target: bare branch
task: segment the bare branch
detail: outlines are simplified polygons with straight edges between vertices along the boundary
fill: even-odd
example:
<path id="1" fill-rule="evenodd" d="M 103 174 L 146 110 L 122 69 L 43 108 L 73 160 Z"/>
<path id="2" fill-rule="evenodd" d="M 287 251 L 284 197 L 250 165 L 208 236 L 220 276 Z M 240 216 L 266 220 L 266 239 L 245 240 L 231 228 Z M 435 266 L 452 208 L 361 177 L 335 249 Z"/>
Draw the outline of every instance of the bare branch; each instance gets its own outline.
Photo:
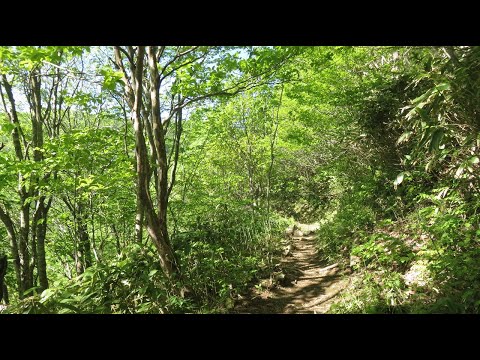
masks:
<path id="1" fill-rule="evenodd" d="M 114 49 L 118 49 L 118 51 L 122 52 L 127 58 L 129 61 L 129 63 L 134 64 L 133 56 L 130 55 L 126 50 L 119 46 L 115 46 Z"/>
<path id="2" fill-rule="evenodd" d="M 160 74 L 164 74 L 165 70 L 172 64 L 180 58 L 192 52 L 198 48 L 198 46 L 195 46 L 181 53 L 178 53 L 161 69 Z M 203 56 L 206 56 L 208 52 L 203 53 L 201 56 L 194 60 L 186 63 L 177 68 L 170 71 L 165 75 L 161 77 L 161 81 L 167 77 L 172 73 L 180 68 L 189 64 L 195 61 Z"/>
<path id="3" fill-rule="evenodd" d="M 127 102 L 130 108 L 133 108 L 134 104 L 134 100 L 133 85 L 123 64 L 120 52 L 125 53 L 129 61 L 133 61 L 127 53 L 119 46 L 115 46 L 114 48 L 115 60 L 118 67 L 122 71 L 123 75 L 122 80 L 124 82 L 125 96 Z"/>
<path id="4" fill-rule="evenodd" d="M 157 52 L 156 58 L 157 56 L 157 62 L 160 62 L 161 58 L 163 55 L 166 48 L 166 46 L 160 46 Z"/>
<path id="5" fill-rule="evenodd" d="M 9 83 L 5 74 L 2 74 L 2 85 L 6 92 L 8 100 L 10 104 L 10 109 L 7 109 L 6 102 L 3 93 L 1 85 L 0 88 L 0 93 L 5 110 L 7 113 L 11 123 L 15 126 L 12 132 L 12 137 L 14 144 L 15 152 L 18 160 L 23 160 L 22 149 L 20 141 L 20 130 L 21 130 L 17 112 L 11 84 Z"/>
<path id="6" fill-rule="evenodd" d="M 180 108 L 177 113 L 176 125 L 175 142 L 174 151 L 171 153 L 175 153 L 174 158 L 173 168 L 171 174 L 171 179 L 170 184 L 167 191 L 167 197 L 168 199 L 175 183 L 176 173 L 179 156 L 180 146 L 180 140 L 183 128 L 182 127 L 182 111 Z"/>

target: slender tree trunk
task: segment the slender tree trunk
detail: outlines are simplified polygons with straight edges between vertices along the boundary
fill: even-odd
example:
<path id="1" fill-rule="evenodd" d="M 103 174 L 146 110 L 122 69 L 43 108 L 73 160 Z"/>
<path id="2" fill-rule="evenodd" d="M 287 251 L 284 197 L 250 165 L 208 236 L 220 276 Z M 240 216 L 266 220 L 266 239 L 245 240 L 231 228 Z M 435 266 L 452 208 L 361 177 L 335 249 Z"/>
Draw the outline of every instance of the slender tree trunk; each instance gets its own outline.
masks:
<path id="1" fill-rule="evenodd" d="M 90 209 L 89 207 L 91 226 L 91 235 L 92 233 L 91 240 L 91 244 L 92 250 L 95 260 L 96 263 L 100 262 L 100 258 L 98 254 L 96 243 L 96 232 L 94 215 L 95 215 L 93 200 L 93 197 L 90 197 Z"/>
<path id="2" fill-rule="evenodd" d="M 274 151 L 277 138 L 279 122 L 279 114 L 283 96 L 284 86 L 282 85 L 279 104 L 277 110 L 274 132 L 272 137 L 270 141 L 270 162 L 267 173 L 267 187 L 266 191 L 267 213 L 267 219 L 270 227 L 270 203 L 271 181 L 275 157 L 275 153 Z"/>
<path id="3" fill-rule="evenodd" d="M 134 111 L 135 107 L 135 90 L 137 86 L 137 80 L 134 71 L 135 67 L 131 61 L 130 66 L 133 75 L 129 78 L 127 76 L 127 72 L 122 62 L 120 47 L 116 46 L 114 48 L 115 61 L 117 68 L 123 72 L 124 76 L 125 101 L 131 110 Z M 139 178 L 137 175 L 136 192 L 136 203 L 135 226 L 135 239 L 137 243 L 142 243 L 145 212 L 140 191 L 141 187 L 139 183 Z M 125 121 L 125 131 L 124 140 L 126 152 L 128 155 L 126 137 L 128 124 L 126 114 L 125 107 L 121 107 L 124 109 Z M 137 146 L 136 144 L 135 157 L 136 162 L 138 157 L 137 152 Z M 139 106 L 144 110 L 141 101 Z M 136 170 L 138 167 L 137 163 L 134 164 Z M 140 113 L 135 116 L 140 118 Z M 130 54 L 132 54 L 134 50 L 130 50 Z M 131 121 L 134 121 L 133 116 Z M 136 143 L 137 145 L 137 139 L 135 139 Z M 133 58 L 129 60 L 133 61 Z"/>
<path id="4" fill-rule="evenodd" d="M 5 255 L 1 256 L 0 257 L 0 303 L 2 300 L 2 298 L 7 305 L 9 301 L 8 296 L 8 292 L 6 286 L 4 282 L 4 278 L 6 274 L 7 268 L 7 258 Z"/>
<path id="5" fill-rule="evenodd" d="M 135 238 L 136 242 L 140 244 L 142 243 L 143 233 L 144 212 L 144 208 L 141 200 L 141 196 L 139 193 L 140 186 L 137 183 L 136 205 L 135 226 Z"/>
<path id="6" fill-rule="evenodd" d="M 120 236 L 115 225 L 116 224 L 112 224 L 111 226 L 112 232 L 115 237 L 115 240 L 117 253 L 119 256 L 121 253 L 122 248 L 120 242 Z"/>
<path id="7" fill-rule="evenodd" d="M 156 230 L 156 244 L 161 260 L 169 276 L 179 272 L 178 263 L 169 240 L 167 225 L 168 191 L 168 170 L 167 157 L 164 134 L 160 113 L 159 90 L 160 85 L 157 64 L 156 47 L 150 46 L 148 49 L 148 57 L 150 81 L 151 117 L 156 155 L 156 164 L 158 180 L 157 185 L 157 215 L 156 219 L 154 210 L 146 217 L 151 219 L 151 230 Z"/>
<path id="8" fill-rule="evenodd" d="M 31 238 L 36 242 L 31 244 L 35 249 L 35 260 L 37 267 L 38 278 L 40 285 L 39 293 L 48 288 L 48 281 L 46 267 L 45 243 L 47 220 L 49 206 L 45 206 L 45 196 L 40 196 L 39 200 L 37 200 L 35 212 L 33 218 L 34 222 L 32 228 L 34 231 Z M 32 142 L 35 162 L 42 162 L 44 159 L 42 151 L 44 141 L 43 126 L 43 120 L 41 100 L 41 83 L 38 71 L 34 70 L 31 74 L 30 80 L 30 84 L 33 109 L 32 124 Z M 34 177 L 34 186 L 36 187 L 39 182 L 39 174 Z M 37 187 L 32 190 L 37 197 L 40 191 Z M 49 204 L 52 203 L 50 198 Z M 32 276 L 33 274 L 33 266 L 32 268 Z"/>
<path id="9" fill-rule="evenodd" d="M 142 217 L 144 216 L 146 229 L 157 250 L 161 268 L 168 278 L 173 278 L 179 271 L 179 267 L 169 240 L 167 224 L 168 187 L 167 176 L 168 169 L 164 133 L 160 115 L 159 92 L 159 75 L 157 67 L 156 47 L 148 47 L 148 57 L 150 81 L 149 87 L 150 93 L 150 110 L 146 107 L 143 100 L 145 46 L 138 46 L 135 61 L 133 48 L 129 47 L 129 57 L 131 76 L 129 77 L 122 63 L 119 46 L 115 48 L 115 57 L 117 66 L 124 73 L 125 93 L 126 100 L 132 110 L 132 120 L 135 137 L 135 154 L 137 179 L 136 186 L 137 200 L 136 223 L 136 240 L 141 239 Z M 153 174 L 155 184 L 156 196 L 156 205 L 153 201 L 150 186 L 150 180 Z M 149 157 L 145 135 L 146 129 L 149 137 L 150 148 L 152 152 L 151 157 Z M 153 168 L 149 165 L 152 160 Z"/>
<path id="10" fill-rule="evenodd" d="M 82 274 L 86 269 L 92 265 L 92 260 L 91 247 L 88 230 L 87 222 L 87 218 L 85 215 L 85 208 L 83 203 L 79 202 L 77 206 L 75 219 L 76 223 L 77 231 L 76 230 L 78 248 L 77 253 L 77 274 Z"/>
<path id="11" fill-rule="evenodd" d="M 19 288 L 21 285 L 21 273 L 19 253 L 17 240 L 17 236 L 15 228 L 12 220 L 8 213 L 0 206 L 0 219 L 4 224 L 6 228 L 10 243 L 11 249 L 11 253 L 13 257 L 14 268 L 16 277 L 17 285 Z"/>
<path id="12" fill-rule="evenodd" d="M 46 263 L 45 244 L 47 225 L 47 215 L 51 202 L 51 197 L 46 207 L 45 204 L 45 198 L 43 197 L 39 200 L 38 209 L 37 207 L 36 218 L 39 220 L 36 220 L 36 253 L 37 271 L 40 289 L 39 290 L 40 293 L 49 287 L 48 280 L 46 268 Z"/>
<path id="13" fill-rule="evenodd" d="M 18 176 L 18 185 L 17 192 L 20 200 L 19 229 L 17 234 L 14 230 L 8 230 L 11 241 L 12 255 L 18 264 L 15 268 L 17 278 L 19 297 L 24 298 L 24 291 L 33 286 L 33 276 L 30 276 L 30 254 L 28 249 L 29 233 L 30 209 L 30 204 L 25 201 L 30 195 L 25 186 L 23 176 L 19 171 Z M 25 156 L 23 152 L 20 134 L 20 126 L 11 84 L 8 81 L 6 75 L 2 74 L 2 85 L 6 93 L 6 100 L 2 90 L 1 94 L 2 102 L 11 123 L 15 126 L 12 132 L 12 139 L 15 151 L 16 159 L 20 162 L 24 160 Z"/>
<path id="14" fill-rule="evenodd" d="M 167 193 L 167 200 L 170 195 L 174 185 L 175 184 L 176 174 L 178 162 L 180 150 L 180 141 L 183 129 L 182 118 L 182 107 L 177 112 L 176 116 L 175 129 L 176 127 L 174 142 L 175 140 L 174 146 L 174 150 L 170 153 L 174 154 L 173 163 L 171 174 L 171 178 Z M 181 101 L 181 97 L 179 93 L 178 98 L 178 103 L 182 102 Z M 170 160 L 169 163 L 170 165 Z"/>
<path id="15" fill-rule="evenodd" d="M 30 253 L 28 245 L 29 241 L 30 225 L 30 204 L 25 202 L 27 197 L 22 196 L 21 199 L 20 223 L 19 240 L 19 253 L 21 273 L 21 286 L 19 290 L 19 294 L 22 299 L 24 296 L 24 292 L 29 289 L 33 287 L 33 277 L 30 270 Z"/>

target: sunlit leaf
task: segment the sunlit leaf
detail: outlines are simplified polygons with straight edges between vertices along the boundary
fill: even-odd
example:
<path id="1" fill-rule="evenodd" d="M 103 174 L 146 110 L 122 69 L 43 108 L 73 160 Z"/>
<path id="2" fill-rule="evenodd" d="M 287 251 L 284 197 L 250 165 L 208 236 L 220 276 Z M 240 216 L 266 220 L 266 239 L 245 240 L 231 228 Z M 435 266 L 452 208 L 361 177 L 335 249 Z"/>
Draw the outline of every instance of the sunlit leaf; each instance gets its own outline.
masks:
<path id="1" fill-rule="evenodd" d="M 444 198 L 448 192 L 449 191 L 449 187 L 448 187 L 444 189 L 443 189 L 437 194 L 437 198 L 440 199 Z"/>
<path id="2" fill-rule="evenodd" d="M 404 178 L 404 173 L 402 172 L 398 174 L 394 182 L 394 185 L 397 186 L 401 184 L 403 182 Z"/>
<path id="3" fill-rule="evenodd" d="M 474 164 L 476 164 L 480 162 L 480 158 L 477 156 L 473 156 L 469 158 L 468 161 L 469 163 L 473 165 Z"/>
<path id="4" fill-rule="evenodd" d="M 406 131 L 408 132 L 403 133 L 399 138 L 397 141 L 397 145 L 402 143 L 408 141 L 410 137 L 412 134 L 412 132 L 410 131 Z"/>
<path id="5" fill-rule="evenodd" d="M 438 91 L 442 91 L 450 89 L 450 84 L 446 83 L 442 83 L 438 85 L 434 88 Z"/>
<path id="6" fill-rule="evenodd" d="M 454 177 L 457 178 L 458 178 L 462 175 L 464 171 L 464 167 L 462 166 L 460 166 L 457 170 Z"/>
<path id="7" fill-rule="evenodd" d="M 151 277 L 155 275 L 158 271 L 157 269 L 153 269 L 155 270 L 151 270 L 148 275 L 148 277 Z"/>
<path id="8" fill-rule="evenodd" d="M 425 166 L 425 171 L 428 172 L 430 171 L 435 161 L 435 159 L 431 159 L 430 162 L 429 160 Z"/>

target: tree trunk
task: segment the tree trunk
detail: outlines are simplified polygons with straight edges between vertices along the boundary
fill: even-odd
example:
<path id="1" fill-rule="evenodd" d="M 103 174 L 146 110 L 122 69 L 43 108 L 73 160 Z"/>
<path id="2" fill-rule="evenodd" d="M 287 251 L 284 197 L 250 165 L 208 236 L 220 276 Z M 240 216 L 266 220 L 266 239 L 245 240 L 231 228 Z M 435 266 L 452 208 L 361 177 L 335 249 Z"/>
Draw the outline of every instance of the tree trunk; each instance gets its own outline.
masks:
<path id="1" fill-rule="evenodd" d="M 92 258 L 91 247 L 88 230 L 87 221 L 87 216 L 84 215 L 85 209 L 84 205 L 79 201 L 75 214 L 75 221 L 77 241 L 78 246 L 77 251 L 77 257 L 76 266 L 78 275 L 83 273 L 86 269 L 92 265 Z"/>
<path id="2" fill-rule="evenodd" d="M 45 239 L 46 235 L 47 221 L 49 206 L 45 206 L 45 196 L 41 196 L 36 203 L 36 209 L 33 218 L 33 222 L 32 230 L 34 229 L 32 236 L 37 243 L 31 245 L 35 247 L 35 253 L 38 278 L 40 284 L 39 293 L 48 288 L 48 281 L 46 269 Z M 44 141 L 42 108 L 41 101 L 41 83 L 38 71 L 34 70 L 31 74 L 30 81 L 31 94 L 33 108 L 32 125 L 32 142 L 35 162 L 42 162 L 44 158 L 42 150 Z M 39 182 L 39 175 L 35 175 L 33 183 L 34 185 L 33 193 L 37 196 L 41 193 L 37 186 Z M 51 204 L 51 198 L 48 203 Z M 32 274 L 33 276 L 33 267 Z"/>
<path id="3" fill-rule="evenodd" d="M 151 230 L 156 230 L 156 236 L 154 240 L 158 249 L 162 266 L 168 274 L 169 278 L 172 274 L 179 273 L 178 263 L 169 240 L 167 225 L 168 191 L 168 179 L 167 181 L 168 168 L 164 132 L 160 116 L 159 75 L 157 65 L 156 47 L 150 46 L 148 49 L 148 58 L 150 77 L 151 119 L 153 131 L 156 154 L 156 175 L 158 176 L 157 187 L 157 218 L 154 210 L 146 217 L 151 219 L 150 226 Z"/>
<path id="4" fill-rule="evenodd" d="M 29 289 L 33 287 L 33 275 L 30 270 L 31 270 L 29 245 L 30 223 L 30 204 L 26 202 L 26 197 L 22 197 L 21 203 L 22 203 L 20 214 L 19 248 L 19 252 L 21 273 L 21 286 L 19 290 L 20 299 L 24 297 L 24 292 Z"/>
<path id="5" fill-rule="evenodd" d="M 6 228 L 10 243 L 11 248 L 11 252 L 14 260 L 14 266 L 17 283 L 17 286 L 20 287 L 21 283 L 21 278 L 20 274 L 21 274 L 19 253 L 17 239 L 16 231 L 13 223 L 8 213 L 0 206 L 0 219 L 4 224 Z"/>
<path id="6" fill-rule="evenodd" d="M 48 288 L 49 287 L 46 266 L 45 242 L 47 226 L 47 216 L 48 208 L 45 207 L 44 202 L 45 199 L 43 197 L 39 203 L 38 210 L 40 214 L 39 215 L 40 223 L 37 223 L 36 232 L 36 240 L 37 271 L 39 283 L 39 293 Z"/>
<path id="7" fill-rule="evenodd" d="M 284 86 L 282 85 L 280 96 L 279 104 L 277 109 L 276 118 L 274 126 L 274 131 L 273 135 L 270 140 L 270 161 L 269 166 L 267 172 L 267 187 L 266 192 L 267 214 L 267 219 L 269 226 L 270 231 L 270 203 L 271 181 L 273 172 L 273 168 L 275 159 L 275 145 L 277 138 L 279 122 L 279 114 L 282 103 L 283 94 L 284 90 Z"/>
<path id="8" fill-rule="evenodd" d="M 141 118 L 142 85 L 143 73 L 144 47 L 139 47 L 138 52 L 136 71 L 135 106 L 133 114 L 133 119 L 135 131 L 137 165 L 138 183 L 138 192 L 144 207 L 147 224 L 147 230 L 155 245 L 158 253 L 161 267 L 168 278 L 172 278 L 178 271 L 177 263 L 169 241 L 167 227 L 167 167 L 165 141 L 160 118 L 158 79 L 158 73 L 151 69 L 156 69 L 156 60 L 153 48 L 149 48 L 149 57 L 151 82 L 152 124 L 157 164 L 156 162 L 158 180 L 157 195 L 157 214 L 153 205 L 149 185 L 149 179 L 150 169 L 149 162 Z"/>
<path id="9" fill-rule="evenodd" d="M 83 218 L 79 220 L 78 224 L 79 248 L 81 253 L 80 256 L 81 261 L 82 273 L 86 269 L 92 265 L 92 261 L 91 246 L 88 231 L 87 225 Z"/>
<path id="10" fill-rule="evenodd" d="M 1 302 L 3 298 L 8 305 L 8 292 L 6 291 L 6 287 L 4 282 L 4 278 L 7 270 L 7 258 L 4 254 L 3 256 L 0 256 L 0 302 Z"/>
<path id="11" fill-rule="evenodd" d="M 142 243 L 143 233 L 144 211 L 144 209 L 139 192 L 140 187 L 139 187 L 137 183 L 136 205 L 135 226 L 135 238 L 136 242 L 140 244 Z"/>
<path id="12" fill-rule="evenodd" d="M 147 231 L 157 250 L 161 267 L 168 278 L 173 278 L 179 271 L 179 267 L 169 240 L 167 224 L 168 187 L 167 174 L 168 170 L 164 132 L 160 115 L 159 92 L 159 75 L 157 66 L 156 47 L 148 47 L 148 57 L 150 81 L 149 85 L 150 95 L 150 106 L 145 106 L 143 99 L 145 46 L 138 46 L 135 61 L 133 56 L 134 52 L 133 48 L 129 48 L 129 57 L 131 76 L 128 75 L 121 59 L 120 48 L 115 47 L 115 55 L 117 67 L 124 73 L 125 97 L 132 111 L 132 120 L 135 136 L 135 154 L 137 179 L 136 186 L 137 200 L 136 223 L 136 240 L 141 239 L 142 220 L 144 216 Z M 150 180 L 153 176 L 156 189 L 155 206 L 151 195 Z M 148 140 L 152 154 L 149 156 L 145 135 L 146 129 L 149 136 Z"/>
<path id="13" fill-rule="evenodd" d="M 31 195 L 25 188 L 25 180 L 22 173 L 18 172 L 18 185 L 17 192 L 20 200 L 19 229 L 17 234 L 11 223 L 11 230 L 7 224 L 7 230 L 10 236 L 12 252 L 16 264 L 18 263 L 15 268 L 17 277 L 18 292 L 20 298 L 24 298 L 24 291 L 33 286 L 33 277 L 30 273 L 30 254 L 28 249 L 30 212 L 30 204 L 26 203 L 26 199 Z M 1 96 L 4 107 L 10 121 L 15 126 L 12 132 L 12 140 L 14 147 L 17 161 L 22 162 L 25 158 L 22 147 L 22 143 L 20 137 L 20 124 L 13 94 L 12 86 L 8 81 L 6 75 L 2 74 L 2 84 L 7 96 L 9 107 L 2 91 Z M 1 220 L 5 223 L 5 218 L 3 215 Z"/>

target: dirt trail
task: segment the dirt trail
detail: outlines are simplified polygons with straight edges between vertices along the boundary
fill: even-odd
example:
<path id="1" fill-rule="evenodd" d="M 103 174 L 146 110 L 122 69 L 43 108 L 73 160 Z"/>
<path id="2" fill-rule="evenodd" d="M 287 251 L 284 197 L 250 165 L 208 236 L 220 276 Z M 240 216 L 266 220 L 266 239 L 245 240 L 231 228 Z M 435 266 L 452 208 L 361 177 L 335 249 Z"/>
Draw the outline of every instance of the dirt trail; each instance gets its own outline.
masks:
<path id="1" fill-rule="evenodd" d="M 299 224 L 300 229 L 307 229 L 308 236 L 298 232 L 291 237 L 291 241 L 279 266 L 280 270 L 269 279 L 263 280 L 261 288 L 257 286 L 251 290 L 249 294 L 239 301 L 233 312 L 238 313 L 262 313 L 266 314 L 273 313 L 326 313 L 330 308 L 336 297 L 348 284 L 350 278 L 343 274 L 337 264 L 326 264 L 317 253 L 315 246 L 315 236 L 310 229 L 316 230 L 319 226 Z"/>

